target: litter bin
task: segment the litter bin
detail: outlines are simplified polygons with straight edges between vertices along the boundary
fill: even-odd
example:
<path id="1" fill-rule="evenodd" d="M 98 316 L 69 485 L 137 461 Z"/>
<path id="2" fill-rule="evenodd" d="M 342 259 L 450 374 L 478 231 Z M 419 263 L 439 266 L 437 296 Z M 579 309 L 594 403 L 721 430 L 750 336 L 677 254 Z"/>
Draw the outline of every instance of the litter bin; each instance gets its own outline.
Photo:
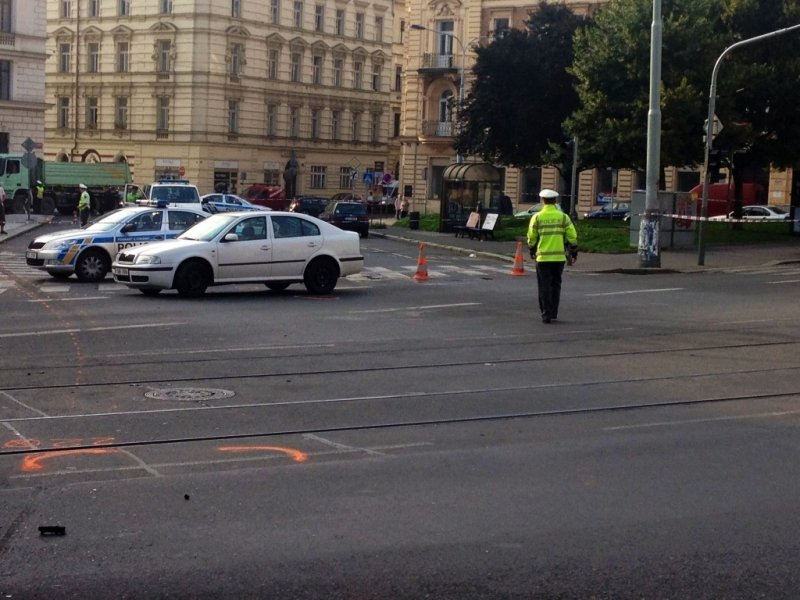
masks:
<path id="1" fill-rule="evenodd" d="M 420 214 L 417 210 L 409 213 L 409 228 L 412 230 L 418 230 L 420 221 Z"/>

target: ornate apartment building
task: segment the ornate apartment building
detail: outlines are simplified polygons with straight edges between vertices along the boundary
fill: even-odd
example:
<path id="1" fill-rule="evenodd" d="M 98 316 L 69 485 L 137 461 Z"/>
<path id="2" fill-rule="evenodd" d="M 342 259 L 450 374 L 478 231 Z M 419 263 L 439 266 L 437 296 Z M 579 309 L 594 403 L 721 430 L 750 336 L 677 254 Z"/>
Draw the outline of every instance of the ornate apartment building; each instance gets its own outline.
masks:
<path id="1" fill-rule="evenodd" d="M 387 0 L 48 0 L 47 5 L 47 72 L 46 159 L 72 161 L 128 161 L 139 184 L 167 176 L 189 178 L 206 194 L 220 181 L 241 192 L 252 183 L 282 184 L 284 166 L 294 153 L 299 164 L 298 193 L 330 194 L 351 189 L 353 169 L 358 170 L 357 187 L 363 191 L 361 175 L 368 171 L 392 172 L 399 163 L 399 144 L 389 143 L 399 135 L 400 78 L 395 66 L 400 53 L 397 3 Z"/>
<path id="2" fill-rule="evenodd" d="M 0 153 L 24 153 L 21 144 L 29 138 L 40 144 L 44 142 L 45 83 L 46 35 L 45 20 L 47 0 L 0 0 Z"/>

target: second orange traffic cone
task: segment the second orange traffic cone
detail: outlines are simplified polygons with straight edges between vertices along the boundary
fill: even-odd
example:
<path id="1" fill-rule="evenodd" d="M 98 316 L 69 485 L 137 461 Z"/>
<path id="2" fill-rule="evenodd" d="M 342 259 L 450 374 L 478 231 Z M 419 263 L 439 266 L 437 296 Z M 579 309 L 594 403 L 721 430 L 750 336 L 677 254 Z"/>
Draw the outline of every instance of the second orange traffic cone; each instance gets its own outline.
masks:
<path id="1" fill-rule="evenodd" d="M 515 276 L 521 276 L 525 275 L 523 263 L 522 243 L 521 241 L 517 243 L 516 253 L 512 270 L 511 274 Z"/>
<path id="2" fill-rule="evenodd" d="M 429 279 L 428 271 L 427 266 L 427 262 L 425 256 L 425 244 L 420 242 L 419 251 L 419 256 L 417 266 L 417 270 L 413 278 L 417 281 L 424 281 Z"/>

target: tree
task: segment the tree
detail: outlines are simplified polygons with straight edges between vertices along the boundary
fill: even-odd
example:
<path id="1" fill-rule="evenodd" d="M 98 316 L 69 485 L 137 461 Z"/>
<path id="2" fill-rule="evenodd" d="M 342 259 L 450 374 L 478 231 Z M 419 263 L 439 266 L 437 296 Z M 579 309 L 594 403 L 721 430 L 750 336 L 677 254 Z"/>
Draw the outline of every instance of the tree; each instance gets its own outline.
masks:
<path id="1" fill-rule="evenodd" d="M 562 4 L 555 5 L 542 1 L 530 18 L 524 31 L 512 30 L 486 47 L 476 49 L 477 58 L 472 70 L 475 79 L 472 89 L 458 117 L 459 124 L 456 148 L 460 154 L 479 156 L 489 162 L 519 167 L 540 165 L 551 150 L 551 143 L 559 144 L 566 139 L 562 126 L 565 117 L 577 108 L 578 99 L 574 89 L 575 80 L 566 70 L 573 62 L 572 37 L 583 21 Z"/>
<path id="2" fill-rule="evenodd" d="M 567 129 L 580 140 L 583 166 L 643 169 L 646 165 L 647 123 L 649 107 L 650 48 L 652 13 L 652 0 L 613 0 L 600 10 L 590 26 L 577 32 L 575 42 L 575 60 L 572 70 L 578 81 L 577 90 L 581 106 L 566 122 Z M 661 147 L 662 165 L 697 165 L 702 159 L 702 125 L 705 118 L 705 102 L 711 70 L 720 45 L 719 0 L 664 0 L 662 7 L 662 84 L 661 88 L 662 128 Z"/>

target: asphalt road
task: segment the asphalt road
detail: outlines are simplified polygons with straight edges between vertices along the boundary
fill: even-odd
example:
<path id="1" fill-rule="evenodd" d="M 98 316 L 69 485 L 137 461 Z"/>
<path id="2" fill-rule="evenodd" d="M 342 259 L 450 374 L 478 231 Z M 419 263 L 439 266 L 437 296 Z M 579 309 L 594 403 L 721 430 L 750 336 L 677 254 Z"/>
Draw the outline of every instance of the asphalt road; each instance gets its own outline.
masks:
<path id="1" fill-rule="evenodd" d="M 509 264 L 432 250 L 427 254 L 430 280 L 415 283 L 416 247 L 374 238 L 362 242 L 368 269 L 327 297 L 309 296 L 300 285 L 278 294 L 256 285 L 214 288 L 201 300 L 185 300 L 170 292 L 151 299 L 107 281 L 98 285 L 56 281 L 23 265 L 24 238 L 0 245 L 0 595 L 14 598 L 774 598 L 796 598 L 798 583 L 798 333 L 800 268 L 794 266 L 649 276 L 567 273 L 559 323 L 544 326 L 536 317 L 534 276 L 512 277 Z M 41 536 L 39 526 L 64 526 L 66 535 Z"/>

